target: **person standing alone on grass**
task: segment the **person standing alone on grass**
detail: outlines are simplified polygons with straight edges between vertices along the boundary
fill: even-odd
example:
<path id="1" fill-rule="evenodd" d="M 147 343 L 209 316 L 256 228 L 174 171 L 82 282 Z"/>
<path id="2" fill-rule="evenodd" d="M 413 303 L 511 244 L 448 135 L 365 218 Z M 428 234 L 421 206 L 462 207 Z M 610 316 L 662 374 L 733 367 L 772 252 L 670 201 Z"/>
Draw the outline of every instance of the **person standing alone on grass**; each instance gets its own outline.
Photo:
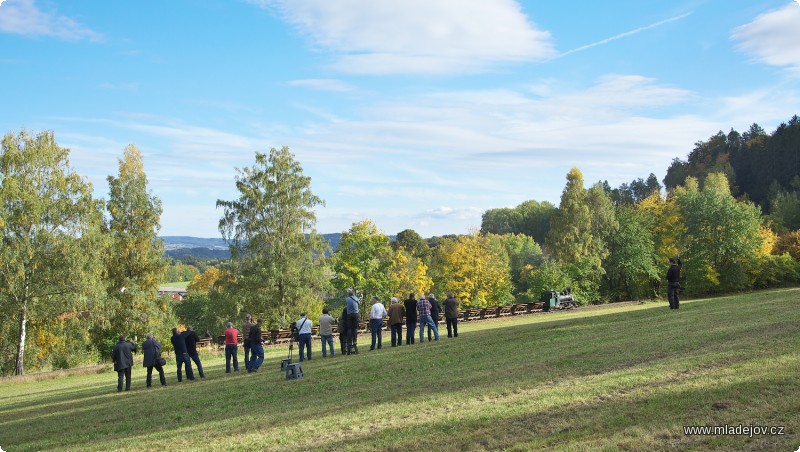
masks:
<path id="1" fill-rule="evenodd" d="M 372 299 L 373 304 L 370 311 L 370 315 L 371 345 L 370 350 L 375 350 L 376 346 L 376 338 L 377 340 L 377 348 L 382 349 L 382 336 L 383 318 L 387 316 L 387 312 L 383 304 L 382 304 L 377 296 L 373 296 Z"/>
<path id="2" fill-rule="evenodd" d="M 677 259 L 677 264 L 674 258 L 669 258 L 669 268 L 667 274 L 668 287 L 667 292 L 670 309 L 679 309 L 680 273 L 682 265 L 680 258 Z"/>
<path id="3" fill-rule="evenodd" d="M 448 338 L 454 337 L 458 337 L 458 306 L 460 305 L 460 301 L 456 299 L 453 293 L 448 293 L 448 298 L 443 303 L 448 334 Z"/>
<path id="4" fill-rule="evenodd" d="M 403 305 L 399 303 L 397 297 L 392 297 L 388 311 L 390 329 L 391 331 L 391 346 L 393 347 L 402 345 L 402 328 L 403 318 L 405 315 L 405 310 Z"/>
<path id="5" fill-rule="evenodd" d="M 300 314 L 300 318 L 296 323 L 298 333 L 299 351 L 299 358 L 300 362 L 304 361 L 304 350 L 307 350 L 307 359 L 312 360 L 311 342 L 312 343 L 311 337 L 312 329 L 312 321 L 307 318 L 305 312 Z"/>
<path id="6" fill-rule="evenodd" d="M 128 342 L 125 335 L 121 335 L 118 342 L 112 350 L 112 359 L 114 363 L 114 370 L 116 370 L 118 374 L 118 380 L 117 391 L 121 393 L 123 386 L 123 378 L 125 381 L 125 391 L 129 391 L 131 384 L 131 369 L 133 365 L 133 361 L 132 352 L 137 350 L 137 346 L 130 342 Z"/>
<path id="7" fill-rule="evenodd" d="M 250 339 L 249 337 L 250 331 L 253 325 L 252 318 L 251 314 L 247 313 L 245 317 L 242 329 L 243 344 L 244 360 L 245 368 L 249 370 L 250 357 L 251 351 Z"/>
<path id="8" fill-rule="evenodd" d="M 264 359 L 264 352 L 262 344 L 262 337 L 261 328 L 263 324 L 263 319 L 259 318 L 256 324 L 252 326 L 249 334 L 252 356 L 249 365 L 248 372 L 257 372 Z"/>
<path id="9" fill-rule="evenodd" d="M 196 346 L 197 343 L 200 339 L 196 333 L 191 326 L 187 326 L 187 330 L 184 334 L 186 335 L 186 346 L 188 355 L 197 367 L 200 378 L 204 378 L 205 377 L 203 369 Z"/>
<path id="10" fill-rule="evenodd" d="M 188 332 L 179 333 L 177 328 L 172 329 L 173 334 L 171 340 L 175 354 L 177 369 L 177 374 L 178 382 L 182 382 L 182 368 L 185 364 L 186 372 L 187 380 L 194 380 L 194 374 L 192 369 L 191 360 L 188 354 L 186 344 L 186 337 Z"/>
<path id="11" fill-rule="evenodd" d="M 330 356 L 334 357 L 333 336 L 332 326 L 334 321 L 333 317 L 329 314 L 329 310 L 325 308 L 322 315 L 318 318 L 319 332 L 321 341 L 323 358 L 327 357 L 326 346 L 330 348 Z"/>
<path id="12" fill-rule="evenodd" d="M 433 330 L 435 336 L 435 340 L 439 341 L 438 327 L 431 317 L 431 302 L 423 296 L 422 295 L 417 303 L 417 308 L 419 320 L 419 335 L 420 343 L 424 342 L 425 325 L 426 325 Z"/>
<path id="13" fill-rule="evenodd" d="M 405 311 L 407 332 L 406 333 L 406 345 L 414 344 L 415 340 L 415 336 L 414 332 L 418 321 L 417 310 L 417 300 L 414 293 L 410 293 L 409 298 L 404 303 L 404 307 Z"/>
<path id="14" fill-rule="evenodd" d="M 142 345 L 143 356 L 143 367 L 147 367 L 146 387 L 150 389 L 152 380 L 152 373 L 154 367 L 159 374 L 160 382 L 162 386 L 166 386 L 166 381 L 164 371 L 162 366 L 159 362 L 161 345 L 154 337 L 152 333 L 147 333 L 146 340 Z"/>
<path id="15" fill-rule="evenodd" d="M 348 346 L 347 354 L 358 354 L 357 343 L 357 337 L 359 321 L 359 304 L 360 300 L 356 297 L 353 289 L 348 289 L 348 296 L 345 301 L 347 314 Z"/>
<path id="16" fill-rule="evenodd" d="M 227 328 L 224 333 L 225 341 L 226 374 L 231 372 L 231 360 L 233 360 L 233 366 L 234 372 L 238 372 L 239 369 L 238 364 L 238 330 L 234 328 L 232 322 L 227 322 Z"/>

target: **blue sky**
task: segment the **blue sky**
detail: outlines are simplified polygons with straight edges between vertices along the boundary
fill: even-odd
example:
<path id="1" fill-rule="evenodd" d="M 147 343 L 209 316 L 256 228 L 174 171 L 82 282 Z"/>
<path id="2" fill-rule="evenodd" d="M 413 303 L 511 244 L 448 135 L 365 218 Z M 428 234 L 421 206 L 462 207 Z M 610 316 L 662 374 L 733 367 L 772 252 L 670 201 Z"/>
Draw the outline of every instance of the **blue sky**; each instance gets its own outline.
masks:
<path id="1" fill-rule="evenodd" d="M 475 231 L 486 208 L 512 207 L 528 199 L 558 203 L 570 167 L 580 167 L 588 184 L 607 179 L 612 186 L 654 173 L 661 180 L 673 157 L 685 158 L 696 142 L 731 127 L 743 132 L 755 121 L 769 132 L 800 111 L 800 5 L 792 1 L 710 0 L 575 2 L 492 0 L 255 0 L 136 2 L 81 0 L 0 0 L 0 132 L 54 130 L 57 141 L 71 149 L 71 165 L 93 183 L 98 196 L 107 197 L 106 176 L 117 173 L 117 160 L 130 142 L 142 149 L 152 192 L 163 201 L 162 234 L 218 237 L 216 199 L 235 199 L 235 168 L 253 165 L 255 152 L 288 145 L 312 181 L 312 190 L 327 203 L 316 211 L 320 233 L 340 232 L 369 217 L 388 235 L 410 227 L 425 236 Z"/>

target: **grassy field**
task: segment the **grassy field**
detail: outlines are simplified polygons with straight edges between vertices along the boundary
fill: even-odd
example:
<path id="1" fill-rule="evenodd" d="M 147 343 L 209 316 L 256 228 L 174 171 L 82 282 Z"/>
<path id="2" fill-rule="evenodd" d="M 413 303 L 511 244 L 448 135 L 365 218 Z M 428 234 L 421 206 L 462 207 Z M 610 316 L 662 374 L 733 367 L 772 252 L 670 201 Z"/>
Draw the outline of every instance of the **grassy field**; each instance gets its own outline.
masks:
<path id="1" fill-rule="evenodd" d="M 222 356 L 204 355 L 207 377 L 201 381 L 177 383 L 171 362 L 167 388 L 145 389 L 143 367 L 134 367 L 134 390 L 116 394 L 116 375 L 109 367 L 7 379 L 0 381 L 0 447 L 7 451 L 65 449 L 202 450 L 389 450 L 604 449 L 795 450 L 799 447 L 800 379 L 800 329 L 799 288 L 685 302 L 677 313 L 668 309 L 666 303 L 628 304 L 462 324 L 460 338 L 440 341 L 368 352 L 361 337 L 361 355 L 322 359 L 317 342 L 313 361 L 304 364 L 305 378 L 286 382 L 278 368 L 287 348 L 270 350 L 260 373 L 225 374 Z M 783 426 L 785 435 L 684 436 L 683 425 L 734 426 Z"/>
<path id="2" fill-rule="evenodd" d="M 160 287 L 164 287 L 177 288 L 186 289 L 191 281 L 177 281 L 175 282 L 170 282 L 162 284 L 160 284 Z"/>

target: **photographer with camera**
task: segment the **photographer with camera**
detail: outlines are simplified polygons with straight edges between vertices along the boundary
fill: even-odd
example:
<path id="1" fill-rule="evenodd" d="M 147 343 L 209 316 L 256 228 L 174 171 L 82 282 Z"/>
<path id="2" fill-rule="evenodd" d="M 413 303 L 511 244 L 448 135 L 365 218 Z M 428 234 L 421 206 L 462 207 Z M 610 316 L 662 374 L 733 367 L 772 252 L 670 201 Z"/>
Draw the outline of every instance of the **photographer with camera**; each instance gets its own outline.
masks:
<path id="1" fill-rule="evenodd" d="M 160 381 L 162 386 L 166 386 L 166 381 L 163 366 L 166 362 L 161 358 L 160 351 L 162 345 L 155 339 L 152 332 L 146 334 L 146 341 L 142 344 L 143 358 L 143 367 L 147 367 L 146 387 L 150 389 L 152 381 L 152 372 L 154 367 L 159 374 Z"/>
<path id="2" fill-rule="evenodd" d="M 125 380 L 125 391 L 129 391 L 131 384 L 131 369 L 133 365 L 133 361 L 132 352 L 137 351 L 137 346 L 127 340 L 125 335 L 121 335 L 118 342 L 112 350 L 112 359 L 114 363 L 114 369 L 118 374 L 118 380 L 117 391 L 121 393 L 123 385 L 123 377 Z"/>
<path id="3" fill-rule="evenodd" d="M 668 287 L 667 292 L 670 309 L 679 309 L 679 305 L 680 277 L 680 272 L 682 265 L 680 258 L 677 259 L 677 264 L 674 258 L 669 258 L 669 268 L 667 274 Z"/>
<path id="4" fill-rule="evenodd" d="M 348 335 L 347 354 L 358 354 L 357 343 L 357 336 L 360 318 L 359 315 L 359 304 L 360 300 L 355 296 L 355 291 L 352 289 L 348 289 L 348 296 L 345 301 L 347 316 L 347 325 Z"/>
<path id="5" fill-rule="evenodd" d="M 302 363 L 305 359 L 312 360 L 312 353 L 311 349 L 312 343 L 311 337 L 312 333 L 312 321 L 306 317 L 306 313 L 304 312 L 300 314 L 300 319 L 296 321 L 294 326 L 296 327 L 299 346 L 299 359 Z"/>

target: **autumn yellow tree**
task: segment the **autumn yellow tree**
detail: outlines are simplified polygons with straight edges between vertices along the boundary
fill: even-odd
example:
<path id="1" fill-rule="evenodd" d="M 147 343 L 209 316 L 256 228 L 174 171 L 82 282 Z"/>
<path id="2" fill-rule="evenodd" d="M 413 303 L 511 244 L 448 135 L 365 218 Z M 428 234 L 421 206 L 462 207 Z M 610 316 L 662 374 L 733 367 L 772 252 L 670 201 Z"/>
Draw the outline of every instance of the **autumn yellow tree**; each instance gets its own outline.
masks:
<path id="1" fill-rule="evenodd" d="M 460 236 L 454 240 L 446 240 L 436 248 L 433 260 L 436 270 L 435 289 L 443 293 L 452 292 L 460 298 L 464 307 L 485 307 L 506 304 L 512 301 L 509 258 L 506 249 L 484 236 L 476 233 L 471 235 Z"/>
<path id="2" fill-rule="evenodd" d="M 432 280 L 428 275 L 428 267 L 423 262 L 421 258 L 412 255 L 402 247 L 394 252 L 391 264 L 388 270 L 389 282 L 389 289 L 391 294 L 400 297 L 412 292 L 417 294 L 426 293 L 430 290 L 433 284 Z"/>
<path id="3" fill-rule="evenodd" d="M 208 267 L 206 271 L 193 277 L 187 287 L 187 291 L 189 294 L 202 293 L 206 293 L 215 287 L 218 281 L 226 275 L 218 267 Z"/>
<path id="4" fill-rule="evenodd" d="M 645 218 L 649 219 L 649 226 L 651 230 L 655 244 L 655 251 L 658 257 L 661 262 L 667 262 L 668 258 L 678 256 L 678 238 L 684 228 L 683 224 L 683 220 L 673 198 L 671 197 L 663 197 L 660 192 L 655 192 L 637 204 L 636 208 L 641 212 L 645 213 Z"/>

